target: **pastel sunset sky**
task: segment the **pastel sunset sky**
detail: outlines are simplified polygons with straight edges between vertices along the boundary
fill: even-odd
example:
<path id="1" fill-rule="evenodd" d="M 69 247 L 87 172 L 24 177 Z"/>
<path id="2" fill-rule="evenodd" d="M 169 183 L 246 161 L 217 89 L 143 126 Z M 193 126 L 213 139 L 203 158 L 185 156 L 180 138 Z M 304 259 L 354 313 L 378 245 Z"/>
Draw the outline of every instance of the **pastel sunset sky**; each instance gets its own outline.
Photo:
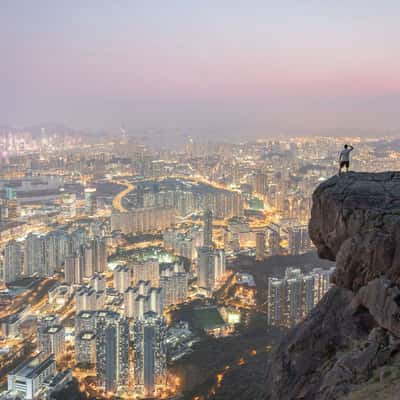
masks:
<path id="1" fill-rule="evenodd" d="M 400 1 L 374 0 L 284 0 L 280 1 L 258 0 L 139 0 L 2 0 L 0 6 L 0 124 L 23 125 L 51 121 L 61 122 L 77 128 L 116 131 L 122 123 L 136 132 L 154 130 L 197 135 L 252 136 L 295 134 L 400 132 Z"/>

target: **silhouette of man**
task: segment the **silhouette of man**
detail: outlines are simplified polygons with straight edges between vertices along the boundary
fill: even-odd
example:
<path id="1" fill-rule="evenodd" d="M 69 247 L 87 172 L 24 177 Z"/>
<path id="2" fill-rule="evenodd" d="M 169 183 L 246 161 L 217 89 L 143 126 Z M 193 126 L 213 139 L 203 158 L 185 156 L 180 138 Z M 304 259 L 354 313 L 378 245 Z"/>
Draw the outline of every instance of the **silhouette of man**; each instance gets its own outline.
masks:
<path id="1" fill-rule="evenodd" d="M 354 148 L 353 146 L 345 144 L 343 149 L 340 153 L 339 160 L 339 175 L 341 174 L 343 166 L 344 168 L 345 166 L 347 172 L 349 171 L 350 161 L 350 153 Z"/>

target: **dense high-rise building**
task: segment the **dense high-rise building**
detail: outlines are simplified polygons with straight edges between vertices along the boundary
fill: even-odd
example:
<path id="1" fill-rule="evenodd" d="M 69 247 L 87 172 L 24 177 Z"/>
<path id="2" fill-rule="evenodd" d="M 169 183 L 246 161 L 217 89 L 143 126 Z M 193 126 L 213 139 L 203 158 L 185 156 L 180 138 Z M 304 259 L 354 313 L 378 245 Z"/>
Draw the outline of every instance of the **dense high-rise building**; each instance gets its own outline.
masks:
<path id="1" fill-rule="evenodd" d="M 166 347 L 165 343 L 166 333 L 166 326 L 164 318 L 159 316 L 153 312 L 146 312 L 142 319 L 137 319 L 134 324 L 134 371 L 135 389 L 140 395 L 149 396 L 154 396 L 158 388 L 163 387 L 166 383 L 167 366 L 166 363 Z"/>
<path id="2" fill-rule="evenodd" d="M 210 291 L 214 290 L 223 279 L 225 275 L 226 263 L 226 258 L 224 250 L 220 249 L 216 250 L 211 247 L 201 247 L 197 249 L 198 253 L 198 286 L 206 289 Z"/>
<path id="3" fill-rule="evenodd" d="M 65 346 L 65 331 L 63 325 L 54 325 L 46 327 L 42 330 L 39 336 L 39 349 L 47 354 L 54 354 L 55 357 L 57 357 L 64 352 Z"/>
<path id="4" fill-rule="evenodd" d="M 86 230 L 83 228 L 78 228 L 69 235 L 68 242 L 67 255 L 73 254 L 77 254 L 81 252 L 81 247 L 86 243 L 87 237 Z"/>
<path id="5" fill-rule="evenodd" d="M 265 257 L 265 241 L 266 239 L 265 232 L 261 231 L 256 233 L 256 260 L 260 261 L 264 259 Z"/>
<path id="6" fill-rule="evenodd" d="M 75 343 L 76 355 L 76 362 L 79 364 L 91 365 L 95 365 L 96 359 L 96 333 L 89 331 L 83 331 L 76 335 Z"/>
<path id="7" fill-rule="evenodd" d="M 93 311 L 100 310 L 104 308 L 105 298 L 105 291 L 97 291 L 91 287 L 87 286 L 82 286 L 77 289 L 75 296 L 76 302 L 76 313 L 83 311 Z"/>
<path id="8" fill-rule="evenodd" d="M 69 237 L 68 233 L 63 230 L 59 230 L 56 232 L 57 242 L 57 269 L 61 269 L 64 264 L 65 260 L 65 258 L 68 254 L 69 248 Z"/>
<path id="9" fill-rule="evenodd" d="M 69 255 L 81 255 L 81 246 L 85 239 L 85 231 L 80 229 L 69 235 L 62 230 L 50 232 L 46 235 L 41 235 L 30 233 L 26 238 L 24 242 L 24 274 L 30 276 L 35 275 L 42 277 L 47 277 L 53 275 L 56 270 L 60 270 L 64 264 L 65 258 Z M 77 277 L 82 276 L 83 271 L 77 271 Z M 80 264 L 83 268 L 83 259 Z"/>
<path id="10" fill-rule="evenodd" d="M 45 265 L 44 242 L 43 237 L 36 234 L 30 233 L 25 240 L 24 245 L 24 275 L 31 276 L 35 274 L 41 277 L 46 277 Z"/>
<path id="11" fill-rule="evenodd" d="M 330 288 L 332 286 L 331 279 L 335 271 L 335 267 L 329 268 L 331 269 L 314 268 L 311 273 L 314 281 L 314 296 L 313 305 L 315 306 L 322 298 Z"/>
<path id="12" fill-rule="evenodd" d="M 129 382 L 130 361 L 129 350 L 130 337 L 129 332 L 129 324 L 127 319 L 121 317 L 117 314 L 107 313 L 103 315 L 98 315 L 96 325 L 96 368 L 99 385 L 104 388 L 107 392 L 115 392 L 119 386 L 127 386 Z"/>
<path id="13" fill-rule="evenodd" d="M 40 317 L 37 322 L 37 330 L 38 346 L 40 350 L 46 354 L 54 354 L 56 357 L 64 351 L 65 335 L 64 329 L 61 324 L 59 316 L 54 314 L 48 314 Z"/>
<path id="14" fill-rule="evenodd" d="M 124 313 L 126 317 L 131 318 L 137 318 L 136 300 L 139 295 L 138 288 L 136 287 L 130 287 L 125 291 L 124 296 Z"/>
<path id="15" fill-rule="evenodd" d="M 198 255 L 198 287 L 205 288 L 211 290 L 214 288 L 212 277 L 214 273 L 214 252 L 212 248 L 208 247 L 201 247 L 197 249 Z"/>
<path id="16" fill-rule="evenodd" d="M 97 205 L 96 188 L 92 187 L 88 187 L 84 189 L 85 205 L 85 213 L 88 215 L 93 215 L 96 213 L 97 209 Z"/>
<path id="17" fill-rule="evenodd" d="M 106 289 L 106 278 L 102 275 L 98 273 L 95 273 L 90 277 L 88 285 L 89 286 L 95 290 L 97 292 L 104 292 Z"/>
<path id="18" fill-rule="evenodd" d="M 15 199 L 9 199 L 5 201 L 6 209 L 7 220 L 12 220 L 18 218 L 18 213 L 19 215 L 18 208 L 18 201 Z"/>
<path id="19" fill-rule="evenodd" d="M 203 246 L 206 247 L 210 247 L 213 245 L 212 232 L 213 226 L 213 222 L 212 211 L 208 209 L 204 212 L 203 221 Z"/>
<path id="20" fill-rule="evenodd" d="M 94 256 L 94 250 L 92 246 L 90 245 L 86 245 L 83 247 L 84 267 L 84 277 L 88 277 L 92 276 L 95 272 L 95 268 L 94 261 L 95 263 Z"/>
<path id="21" fill-rule="evenodd" d="M 111 217 L 111 230 L 119 230 L 126 234 L 139 234 L 163 230 L 175 225 L 175 210 L 171 208 L 165 208 L 151 207 L 149 208 L 140 208 L 121 213 L 119 212 L 114 212 Z"/>
<path id="22" fill-rule="evenodd" d="M 81 284 L 83 280 L 83 261 L 82 256 L 77 254 L 75 255 L 70 255 L 65 258 L 64 271 L 65 282 L 71 284 Z"/>
<path id="23" fill-rule="evenodd" d="M 54 274 L 54 272 L 57 268 L 58 254 L 58 238 L 56 232 L 51 232 L 43 237 L 44 255 L 44 263 L 46 276 L 50 276 Z"/>
<path id="24" fill-rule="evenodd" d="M 226 271 L 226 257 L 225 250 L 223 249 L 216 249 L 214 252 L 214 275 L 213 277 L 215 286 L 216 286 L 224 280 L 226 276 L 225 277 Z"/>
<path id="25" fill-rule="evenodd" d="M 293 255 L 297 255 L 301 254 L 310 250 L 311 246 L 311 242 L 308 231 L 308 225 L 302 225 L 300 226 L 294 226 L 288 228 L 288 248 L 289 254 Z"/>
<path id="26" fill-rule="evenodd" d="M 159 285 L 160 269 L 158 260 L 149 260 L 142 262 L 135 262 L 129 265 L 132 274 L 131 278 L 133 287 L 137 285 L 139 281 L 150 281 L 153 287 L 158 287 Z"/>
<path id="27" fill-rule="evenodd" d="M 187 298 L 188 280 L 188 274 L 184 270 L 183 266 L 178 264 L 169 264 L 161 270 L 160 282 L 160 286 L 163 292 L 163 301 L 164 307 L 168 307 L 172 305 L 177 304 L 184 302 Z"/>
<path id="28" fill-rule="evenodd" d="M 270 228 L 267 232 L 268 232 L 268 246 L 269 254 L 272 255 L 277 255 L 281 254 L 281 247 L 280 245 L 281 239 L 278 225 Z"/>
<path id="29" fill-rule="evenodd" d="M 106 242 L 104 238 L 94 238 L 91 244 L 93 251 L 93 259 L 94 271 L 97 272 L 106 272 L 107 268 L 107 247 Z"/>
<path id="30" fill-rule="evenodd" d="M 72 218 L 76 217 L 76 194 L 74 193 L 67 193 L 62 196 L 62 203 L 61 207 L 63 215 L 67 218 Z"/>
<path id="31" fill-rule="evenodd" d="M 265 174 L 258 172 L 253 174 L 252 174 L 249 179 L 249 183 L 251 184 L 253 190 L 256 194 L 263 195 L 266 193 L 267 182 L 267 178 Z"/>
<path id="32" fill-rule="evenodd" d="M 130 286 L 130 272 L 128 267 L 126 266 L 118 265 L 113 271 L 113 279 L 114 287 L 118 292 L 123 293 L 127 290 L 126 289 Z"/>
<path id="33" fill-rule="evenodd" d="M 23 271 L 23 255 L 22 248 L 21 244 L 13 240 L 7 243 L 4 250 L 4 256 L 3 275 L 2 279 L 5 284 L 9 283 L 15 280 L 20 277 Z"/>
<path id="34" fill-rule="evenodd" d="M 315 269 L 309 274 L 303 274 L 300 269 L 294 268 L 286 268 L 285 275 L 282 279 L 276 278 L 269 278 L 268 285 L 268 298 L 267 303 L 268 325 L 273 326 L 292 327 L 301 321 L 311 310 L 314 306 L 322 297 L 330 287 L 327 283 L 329 280 L 329 276 L 333 273 L 333 269 L 327 270 Z"/>
<path id="35" fill-rule="evenodd" d="M 137 286 L 127 288 L 124 293 L 124 309 L 126 317 L 135 319 L 142 318 L 145 313 L 149 311 L 153 311 L 158 315 L 162 315 L 164 306 L 163 301 L 163 292 L 162 288 L 151 287 L 150 281 L 139 281 Z"/>
<path id="36" fill-rule="evenodd" d="M 153 312 L 157 314 L 157 315 L 161 315 L 163 314 L 164 304 L 163 292 L 163 288 L 156 288 L 152 287 L 149 291 L 148 296 L 148 310 Z"/>
<path id="37" fill-rule="evenodd" d="M 98 313 L 97 311 L 90 310 L 88 311 L 81 311 L 76 313 L 75 318 L 75 335 L 78 335 L 83 332 L 95 332 L 96 328 L 96 317 Z"/>

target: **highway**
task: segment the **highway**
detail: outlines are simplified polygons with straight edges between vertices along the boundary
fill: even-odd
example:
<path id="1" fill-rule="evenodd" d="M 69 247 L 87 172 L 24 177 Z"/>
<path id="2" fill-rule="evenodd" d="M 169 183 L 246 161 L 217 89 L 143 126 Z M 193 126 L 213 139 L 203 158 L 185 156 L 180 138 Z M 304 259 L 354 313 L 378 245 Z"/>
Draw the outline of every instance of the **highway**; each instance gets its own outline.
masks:
<path id="1" fill-rule="evenodd" d="M 135 186 L 132 184 L 128 182 L 122 181 L 114 181 L 114 183 L 122 185 L 125 185 L 126 187 L 123 191 L 119 192 L 114 198 L 112 204 L 113 208 L 121 212 L 128 211 L 123 207 L 122 203 L 122 199 L 128 194 L 132 191 L 134 190 Z"/>

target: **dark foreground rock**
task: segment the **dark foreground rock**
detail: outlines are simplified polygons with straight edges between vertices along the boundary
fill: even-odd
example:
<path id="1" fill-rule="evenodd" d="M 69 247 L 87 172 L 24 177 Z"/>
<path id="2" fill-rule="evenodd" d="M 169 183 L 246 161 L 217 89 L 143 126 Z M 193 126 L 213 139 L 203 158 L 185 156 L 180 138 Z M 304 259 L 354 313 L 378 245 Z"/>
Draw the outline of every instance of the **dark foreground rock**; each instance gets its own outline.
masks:
<path id="1" fill-rule="evenodd" d="M 333 177 L 320 185 L 313 194 L 313 204 L 311 218 L 309 226 L 310 237 L 316 246 L 320 257 L 336 261 L 337 270 L 335 283 L 339 286 L 354 290 L 366 285 L 369 281 L 384 275 L 396 283 L 400 283 L 400 172 L 374 173 L 351 173 Z"/>
<path id="2" fill-rule="evenodd" d="M 268 367 L 265 398 L 269 400 L 308 400 L 399 399 L 400 377 L 400 284 L 400 173 L 388 172 L 379 174 L 361 173 L 352 173 L 334 177 L 321 184 L 314 192 L 312 214 L 310 222 L 310 235 L 318 250 L 320 257 L 335 261 L 337 267 L 334 286 L 305 320 L 292 330 L 276 351 Z"/>

